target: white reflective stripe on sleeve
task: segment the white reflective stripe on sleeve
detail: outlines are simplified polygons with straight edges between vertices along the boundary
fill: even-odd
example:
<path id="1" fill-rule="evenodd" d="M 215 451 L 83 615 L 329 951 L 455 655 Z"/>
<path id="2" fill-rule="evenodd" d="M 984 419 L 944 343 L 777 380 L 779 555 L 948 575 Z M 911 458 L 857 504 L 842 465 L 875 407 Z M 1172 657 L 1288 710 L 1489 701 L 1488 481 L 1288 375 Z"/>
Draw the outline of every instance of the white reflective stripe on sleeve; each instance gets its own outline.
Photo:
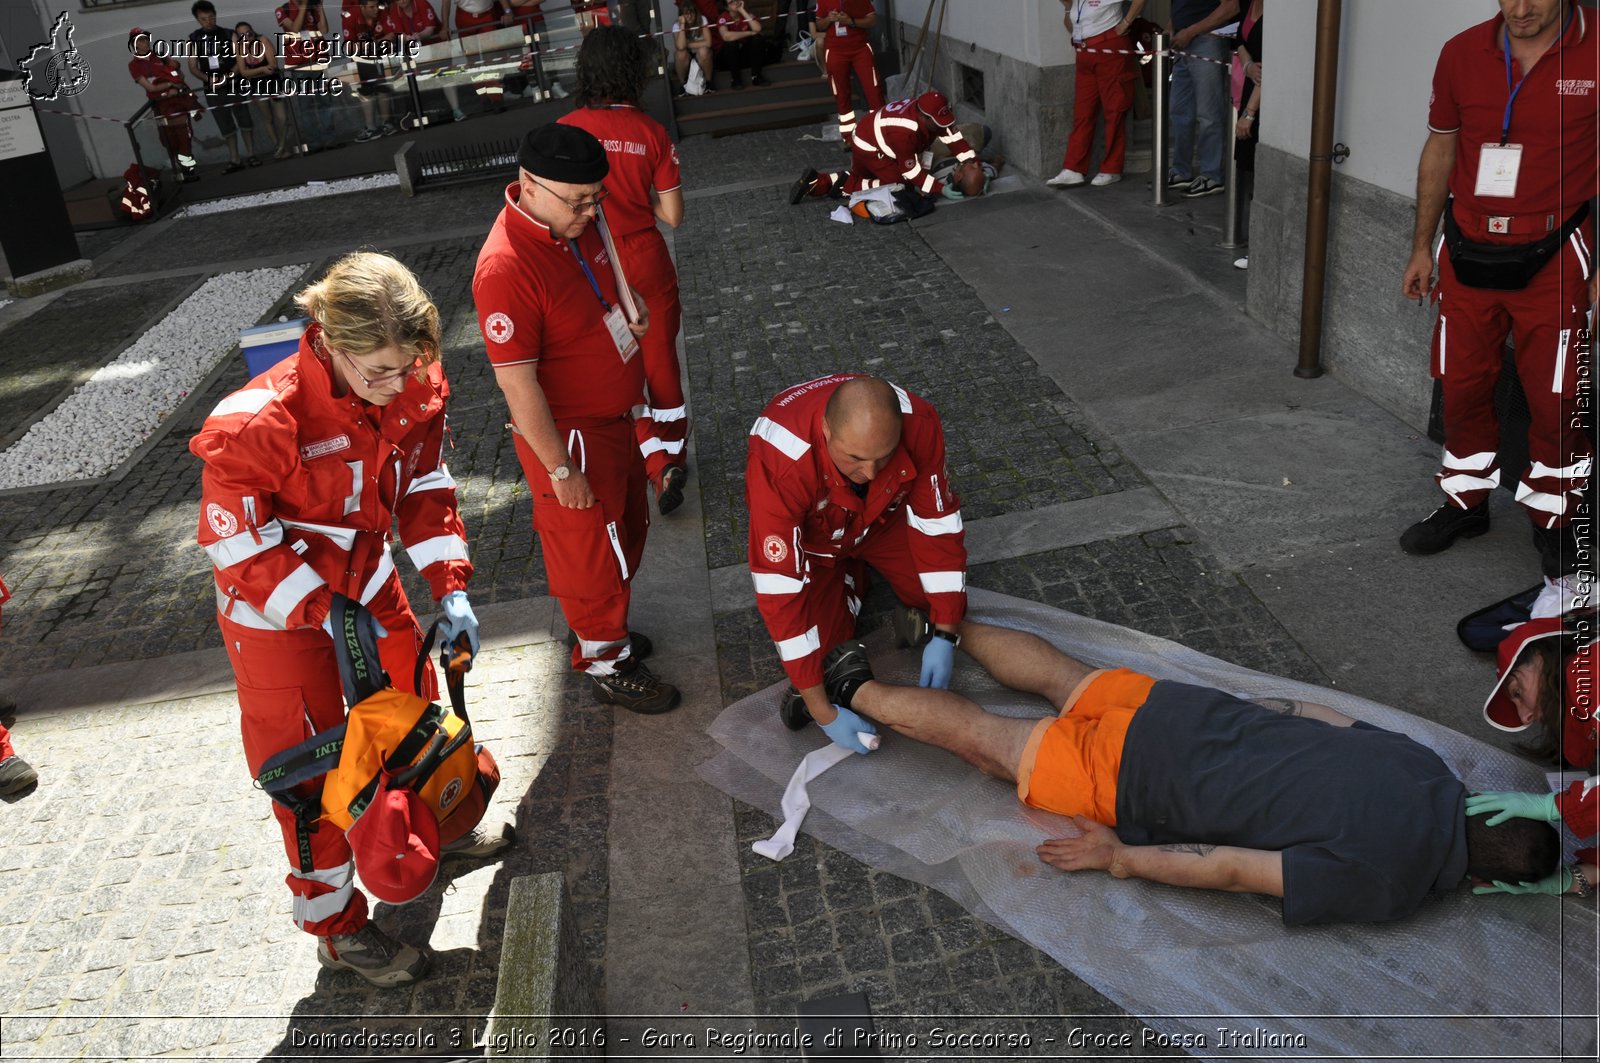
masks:
<path id="1" fill-rule="evenodd" d="M 406 496 L 422 491 L 446 489 L 454 489 L 457 485 L 446 466 L 441 465 L 433 471 L 423 476 L 415 478 L 406 489 Z"/>
<path id="2" fill-rule="evenodd" d="M 929 536 L 948 535 L 957 534 L 963 531 L 963 520 L 959 509 L 947 515 L 931 519 L 922 518 L 908 507 L 907 512 L 908 522 L 913 529 Z"/>
<path id="3" fill-rule="evenodd" d="M 258 412 L 277 394 L 271 389 L 255 388 L 239 391 L 223 400 L 210 412 L 212 417 L 243 413 L 253 414 Z"/>
<path id="4" fill-rule="evenodd" d="M 287 518 L 279 518 L 284 526 L 323 535 L 331 539 L 344 550 L 348 551 L 354 548 L 357 531 L 346 527 L 291 520 Z"/>
<path id="5" fill-rule="evenodd" d="M 1495 452 L 1487 451 L 1464 456 L 1455 456 L 1446 449 L 1443 453 L 1442 464 L 1444 468 L 1454 471 L 1485 471 L 1495 464 L 1497 456 Z"/>
<path id="6" fill-rule="evenodd" d="M 1590 777 L 1584 781 L 1580 796 L 1587 797 L 1600 783 L 1600 775 Z"/>
<path id="7" fill-rule="evenodd" d="M 268 619 L 281 627 L 288 627 L 288 615 L 307 597 L 326 583 L 308 564 L 302 564 L 278 584 L 267 599 L 263 611 Z"/>
<path id="8" fill-rule="evenodd" d="M 799 460 L 810 448 L 810 444 L 796 435 L 785 427 L 763 416 L 758 418 L 752 427 L 750 434 L 761 438 L 792 460 Z"/>
<path id="9" fill-rule="evenodd" d="M 955 156 L 958 162 L 964 163 L 972 160 L 976 158 L 976 152 L 969 147 L 966 151 L 959 153 Z"/>
<path id="10" fill-rule="evenodd" d="M 609 541 L 617 560 L 622 579 L 626 581 L 630 578 L 631 574 L 621 547 L 617 524 L 613 521 L 606 524 Z"/>
<path id="11" fill-rule="evenodd" d="M 671 408 L 652 408 L 650 415 L 652 420 L 658 423 L 672 422 L 687 419 L 687 409 L 685 405 Z"/>
<path id="12" fill-rule="evenodd" d="M 395 568 L 389 543 L 385 542 L 378 560 L 378 564 L 373 574 L 362 588 L 359 600 L 361 604 L 367 604 L 384 587 L 395 572 Z"/>
<path id="13" fill-rule="evenodd" d="M 347 516 L 359 510 L 363 491 L 364 471 L 364 460 L 345 463 L 351 474 L 351 490 L 345 499 L 342 514 Z"/>
<path id="14" fill-rule="evenodd" d="M 292 870 L 291 875 L 298 878 L 314 880 L 335 887 L 332 891 L 313 897 L 294 896 L 293 917 L 296 925 L 303 929 L 309 924 L 332 918 L 344 910 L 353 895 L 353 862 L 348 862 L 339 868 L 327 871 L 317 870 L 307 873 Z"/>
<path id="15" fill-rule="evenodd" d="M 782 595 L 799 593 L 804 587 L 804 581 L 796 578 L 780 574 L 768 573 L 758 573 L 753 572 L 752 577 L 756 594 L 775 594 Z"/>
<path id="16" fill-rule="evenodd" d="M 925 195 L 931 194 L 933 187 L 937 183 L 931 174 L 925 174 L 920 186 L 920 191 Z"/>
<path id="17" fill-rule="evenodd" d="M 652 453 L 662 452 L 672 455 L 680 454 L 684 451 L 685 442 L 681 440 L 668 442 L 653 437 L 645 440 L 639 447 L 641 457 L 649 457 Z"/>
<path id="18" fill-rule="evenodd" d="M 912 404 L 908 393 L 902 387 L 889 381 L 890 386 L 896 395 L 899 403 L 899 408 L 902 414 L 908 414 L 912 412 Z"/>
<path id="19" fill-rule="evenodd" d="M 416 568 L 420 571 L 435 563 L 452 560 L 461 561 L 469 561 L 468 546 L 464 539 L 456 535 L 440 535 L 406 547 L 406 551 Z"/>
<path id="20" fill-rule="evenodd" d="M 224 569 L 247 560 L 282 543 L 283 532 L 280 524 L 275 520 L 256 530 L 260 539 L 248 529 L 204 547 L 216 568 Z"/>
<path id="21" fill-rule="evenodd" d="M 1562 479 L 1586 479 L 1592 471 L 1593 458 L 1586 457 L 1566 467 L 1551 467 L 1539 461 L 1534 461 L 1525 476 L 1529 479 L 1544 477 L 1554 477 Z"/>
<path id="22" fill-rule="evenodd" d="M 1582 279 L 1587 280 L 1590 275 L 1590 263 L 1587 251 L 1582 242 L 1578 232 L 1574 231 L 1569 238 L 1569 242 L 1578 256 L 1582 273 Z"/>
<path id="23" fill-rule="evenodd" d="M 257 630 L 279 631 L 284 630 L 284 626 L 273 623 L 243 600 L 230 597 L 222 588 L 218 586 L 216 594 L 218 612 L 240 626 Z"/>
<path id="24" fill-rule="evenodd" d="M 1526 483 L 1519 483 L 1515 496 L 1515 501 L 1530 509 L 1548 513 L 1558 516 L 1564 514 L 1567 508 L 1567 501 L 1563 496 L 1534 491 L 1528 487 Z"/>
<path id="25" fill-rule="evenodd" d="M 781 660 L 790 661 L 802 658 L 820 650 L 820 639 L 817 626 L 813 626 L 800 636 L 776 642 Z"/>
<path id="26" fill-rule="evenodd" d="M 1565 328 L 1559 331 L 1551 389 L 1553 393 L 1558 395 L 1562 393 L 1562 386 L 1565 370 L 1567 354 L 1570 345 L 1571 329 Z"/>
<path id="27" fill-rule="evenodd" d="M 938 139 L 943 143 L 947 145 L 953 144 L 958 140 L 962 139 L 962 134 L 953 128 L 947 133 L 941 134 Z"/>
<path id="28" fill-rule="evenodd" d="M 929 594 L 944 593 L 957 593 L 965 591 L 965 571 L 922 572 L 919 576 L 920 583 L 924 592 Z"/>

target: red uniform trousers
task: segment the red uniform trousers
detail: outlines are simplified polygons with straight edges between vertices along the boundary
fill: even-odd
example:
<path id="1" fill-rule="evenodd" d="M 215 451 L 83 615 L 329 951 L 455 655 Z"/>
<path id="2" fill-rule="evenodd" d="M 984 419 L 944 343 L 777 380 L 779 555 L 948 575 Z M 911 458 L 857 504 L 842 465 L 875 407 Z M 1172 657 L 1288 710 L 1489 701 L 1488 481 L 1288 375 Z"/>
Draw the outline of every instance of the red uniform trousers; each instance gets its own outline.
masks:
<path id="1" fill-rule="evenodd" d="M 9 731 L 2 725 L 0 725 L 0 762 L 3 762 L 15 755 L 15 751 L 10 740 Z"/>
<path id="2" fill-rule="evenodd" d="M 907 183 L 896 159 L 886 157 L 876 150 L 867 150 L 852 142 L 852 155 L 850 169 L 843 171 L 820 174 L 808 194 L 812 196 L 823 196 L 836 187 L 842 195 L 847 196 L 859 191 L 872 189 L 884 185 Z"/>
<path id="3" fill-rule="evenodd" d="M 575 466 L 585 474 L 597 502 L 588 509 L 567 509 L 558 502 L 548 472 L 519 434 L 514 438 L 533 500 L 533 523 L 540 537 L 550 594 L 558 600 L 568 624 L 578 639 L 571 656 L 572 668 L 594 675 L 609 675 L 629 651 L 627 619 L 631 594 L 631 579 L 642 557 L 649 522 L 645 467 L 629 418 L 575 419 L 556 421 Z"/>
<path id="4" fill-rule="evenodd" d="M 1592 361 L 1586 321 L 1593 221 L 1580 228 L 1522 291 L 1495 291 L 1467 287 L 1457 280 L 1446 248 L 1439 251 L 1439 314 L 1432 343 L 1432 375 L 1442 381 L 1445 442 L 1442 467 L 1435 479 L 1457 507 L 1470 508 L 1483 501 L 1499 483 L 1499 428 L 1493 401 L 1495 385 L 1501 371 L 1505 336 L 1511 332 L 1517 370 L 1530 410 L 1528 449 L 1530 465 L 1515 493 L 1537 527 L 1564 527 L 1589 478 L 1594 448 L 1588 430 L 1593 399 Z M 1581 385 L 1586 401 L 1575 401 Z"/>
<path id="5" fill-rule="evenodd" d="M 907 524 L 904 519 L 892 519 L 889 525 L 874 527 L 864 543 L 855 551 L 838 559 L 831 567 L 821 564 L 813 557 L 807 598 L 812 620 L 817 626 L 819 642 L 825 653 L 841 643 L 855 637 L 855 622 L 864 596 L 870 585 L 868 566 L 884 578 L 899 601 L 906 605 L 927 611 L 930 605 L 910 553 Z"/>
<path id="6" fill-rule="evenodd" d="M 1105 123 L 1105 153 L 1099 168 L 1102 173 L 1121 174 L 1124 168 L 1126 151 L 1126 116 L 1133 104 L 1133 88 L 1137 73 L 1135 56 L 1085 50 L 1076 54 L 1074 121 L 1062 167 L 1081 173 L 1088 170 L 1097 119 L 1103 111 Z M 1128 48 L 1129 40 L 1111 30 L 1084 40 L 1085 49 L 1109 49 Z"/>
<path id="7" fill-rule="evenodd" d="M 262 630 L 245 627 L 219 615 L 219 624 L 236 678 L 244 749 L 252 778 L 268 758 L 344 721 L 346 710 L 332 640 L 322 629 Z M 367 923 L 367 899 L 353 884 L 354 865 L 344 833 L 329 823 L 319 823 L 310 834 L 313 870 L 301 872 L 294 814 L 276 802 L 271 803 L 292 869 L 285 880 L 294 898 L 295 921 L 304 931 L 320 936 L 352 933 Z M 390 634 L 379 640 L 380 658 L 394 688 L 410 691 L 422 636 L 398 578 L 394 577 L 366 606 Z M 437 685 L 431 667 L 425 670 L 423 697 L 437 699 Z"/>
<path id="8" fill-rule="evenodd" d="M 876 69 L 874 53 L 870 45 L 863 45 L 852 51 L 840 46 L 833 46 L 831 39 L 825 46 L 824 61 L 831 88 L 836 101 L 841 133 L 847 141 L 856 128 L 856 114 L 853 106 L 849 75 L 853 69 L 867 102 L 867 111 L 877 110 L 884 105 L 883 93 Z"/>
<path id="9" fill-rule="evenodd" d="M 683 320 L 676 271 L 664 237 L 654 226 L 620 237 L 618 250 L 631 284 L 645 297 L 651 323 L 640 343 L 647 385 L 650 416 L 637 418 L 634 425 L 638 445 L 650 480 L 657 485 L 668 466 L 686 466 L 685 441 L 689 427 L 676 341 Z"/>
<path id="10" fill-rule="evenodd" d="M 180 155 L 193 157 L 191 112 L 197 105 L 196 98 L 186 93 L 181 95 L 166 97 L 152 101 L 152 109 L 158 115 L 157 130 L 160 141 L 172 156 Z M 174 156 L 173 164 L 176 169 L 179 164 Z"/>

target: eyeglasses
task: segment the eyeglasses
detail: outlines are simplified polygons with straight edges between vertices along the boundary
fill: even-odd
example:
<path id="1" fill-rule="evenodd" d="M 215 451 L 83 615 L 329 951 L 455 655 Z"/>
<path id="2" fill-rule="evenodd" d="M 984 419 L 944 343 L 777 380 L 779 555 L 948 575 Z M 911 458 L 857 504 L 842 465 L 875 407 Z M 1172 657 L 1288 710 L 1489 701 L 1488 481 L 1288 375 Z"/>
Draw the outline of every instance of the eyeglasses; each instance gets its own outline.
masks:
<path id="1" fill-rule="evenodd" d="M 603 187 L 593 196 L 585 199 L 571 200 L 557 193 L 530 175 L 529 179 L 534 183 L 561 201 L 577 216 L 598 208 L 609 195 L 608 190 Z"/>
<path id="2" fill-rule="evenodd" d="M 353 358 L 344 352 L 338 352 L 348 362 L 354 372 L 369 389 L 375 389 L 394 382 L 417 369 L 420 359 L 413 359 L 411 363 L 406 366 L 386 372 L 371 378 L 367 377 Z"/>

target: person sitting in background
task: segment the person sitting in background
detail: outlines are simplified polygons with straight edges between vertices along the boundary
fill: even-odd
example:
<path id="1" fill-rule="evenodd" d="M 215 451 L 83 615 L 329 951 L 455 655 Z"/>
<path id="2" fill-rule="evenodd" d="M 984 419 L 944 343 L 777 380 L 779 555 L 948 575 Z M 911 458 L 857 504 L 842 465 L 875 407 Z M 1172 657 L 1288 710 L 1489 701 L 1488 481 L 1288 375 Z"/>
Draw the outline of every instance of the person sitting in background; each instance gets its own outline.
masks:
<path id="1" fill-rule="evenodd" d="M 489 62 L 484 58 L 485 50 L 481 42 L 471 41 L 476 36 L 512 25 L 514 17 L 504 0 L 453 0 L 456 37 L 461 41 L 469 67 Z M 504 83 L 498 73 L 491 70 L 480 70 L 473 73 L 473 85 L 480 102 L 490 109 L 498 108 L 504 97 Z"/>
<path id="2" fill-rule="evenodd" d="M 699 68 L 703 84 L 702 93 L 711 93 L 715 66 L 715 51 L 721 41 L 694 0 L 682 0 L 679 6 L 679 15 L 672 28 L 675 44 L 675 69 L 680 84 L 688 86 L 691 55 Z"/>
<path id="3" fill-rule="evenodd" d="M 129 75 L 145 92 L 156 118 L 156 127 L 161 144 L 167 149 L 174 170 L 181 181 L 198 181 L 197 161 L 194 155 L 191 115 L 198 119 L 205 111 L 188 86 L 176 61 L 157 55 L 153 50 L 149 31 L 136 27 L 129 31 L 129 44 L 133 55 L 128 64 Z"/>
<path id="4" fill-rule="evenodd" d="M 241 87 L 240 96 L 250 99 L 251 105 L 267 130 L 274 147 L 274 157 L 281 160 L 292 154 L 288 109 L 285 99 L 276 50 L 268 37 L 255 32 L 250 22 L 239 22 L 235 28 L 236 75 Z"/>
<path id="5" fill-rule="evenodd" d="M 334 134 L 328 96 L 328 84 L 324 76 L 329 63 L 326 38 L 331 31 L 322 0 L 289 0 L 275 11 L 275 18 L 281 30 L 282 62 L 294 89 L 293 102 L 298 124 L 298 136 L 308 153 L 334 146 Z"/>
<path id="6" fill-rule="evenodd" d="M 1467 790 L 1435 752 L 1406 736 L 1356 721 L 1324 705 L 1281 699 L 1245 700 L 1222 691 L 1079 662 L 1035 635 L 967 620 L 959 624 L 959 645 L 1004 686 L 1044 697 L 1060 714 L 1032 720 L 995 715 L 956 693 L 879 683 L 860 643 L 842 643 L 825 664 L 824 686 L 831 701 L 912 739 L 951 751 L 989 775 L 1013 784 L 1023 804 L 1072 818 L 1079 835 L 1046 840 L 1035 848 L 1041 861 L 1066 871 L 1095 870 L 1172 885 L 1281 897 L 1284 925 L 1398 920 L 1467 880 L 1541 879 L 1560 860 L 1560 841 L 1550 826 L 1521 819 L 1488 824 L 1488 815 L 1466 812 Z M 903 608 L 895 627 L 902 632 L 927 632 L 926 620 Z"/>
<path id="7" fill-rule="evenodd" d="M 718 14 L 717 32 L 724 44 L 718 56 L 719 65 L 730 72 L 732 88 L 737 89 L 745 88 L 741 71 L 748 67 L 751 72 L 751 83 L 757 86 L 765 86 L 771 83 L 762 73 L 764 64 L 763 51 L 764 46 L 760 38 L 763 23 L 749 12 L 743 0 L 728 0 L 726 9 Z"/>
<path id="8" fill-rule="evenodd" d="M 356 91 L 363 118 L 363 129 L 355 138 L 358 144 L 399 132 L 398 126 L 392 118 L 391 92 L 392 84 L 385 72 L 384 55 L 396 46 L 394 35 L 385 27 L 378 0 L 361 0 L 357 7 L 344 11 L 343 30 L 347 46 L 354 57 L 359 83 Z"/>
<path id="9" fill-rule="evenodd" d="M 598 26 L 609 26 L 612 22 L 608 0 L 572 0 L 571 5 L 581 35 L 586 37 L 590 31 Z"/>
<path id="10" fill-rule="evenodd" d="M 418 45 L 427 45 L 445 40 L 444 27 L 429 0 L 393 0 L 384 11 L 380 25 L 403 48 L 414 42 Z M 459 91 L 455 85 L 444 85 L 442 89 L 455 121 L 464 121 L 467 115 L 460 109 Z"/>

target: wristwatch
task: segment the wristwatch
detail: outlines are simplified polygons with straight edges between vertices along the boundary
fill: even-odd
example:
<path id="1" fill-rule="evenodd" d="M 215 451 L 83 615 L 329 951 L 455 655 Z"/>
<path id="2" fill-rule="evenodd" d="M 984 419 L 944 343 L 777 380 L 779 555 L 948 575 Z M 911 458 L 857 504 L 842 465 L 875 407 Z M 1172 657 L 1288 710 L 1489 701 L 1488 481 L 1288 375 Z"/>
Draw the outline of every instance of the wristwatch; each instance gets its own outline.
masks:
<path id="1" fill-rule="evenodd" d="M 947 632 L 936 628 L 933 632 L 933 636 L 949 642 L 955 647 L 959 647 L 961 640 L 960 634 Z"/>
<path id="2" fill-rule="evenodd" d="M 569 457 L 548 472 L 553 481 L 559 482 L 567 480 L 573 471 L 571 460 Z"/>

